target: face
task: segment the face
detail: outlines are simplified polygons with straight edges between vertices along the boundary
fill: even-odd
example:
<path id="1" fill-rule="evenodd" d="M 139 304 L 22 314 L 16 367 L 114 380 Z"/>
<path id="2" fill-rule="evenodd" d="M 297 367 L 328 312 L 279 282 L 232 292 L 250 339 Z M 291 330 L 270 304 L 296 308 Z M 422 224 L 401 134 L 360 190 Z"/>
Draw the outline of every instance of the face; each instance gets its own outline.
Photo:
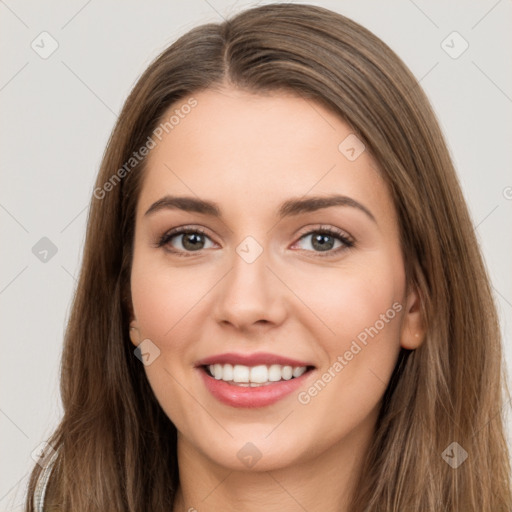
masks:
<path id="1" fill-rule="evenodd" d="M 416 293 L 407 291 L 396 212 L 377 165 L 343 120 L 317 103 L 284 93 L 260 96 L 229 88 L 195 93 L 196 106 L 188 111 L 151 151 L 138 202 L 131 281 L 133 312 L 131 340 L 146 356 L 144 369 L 160 405 L 178 430 L 179 445 L 189 453 L 229 469 L 246 469 L 259 457 L 255 470 L 277 469 L 313 459 L 328 450 L 336 452 L 358 444 L 374 427 L 379 406 L 401 347 L 417 348 L 419 317 Z"/>

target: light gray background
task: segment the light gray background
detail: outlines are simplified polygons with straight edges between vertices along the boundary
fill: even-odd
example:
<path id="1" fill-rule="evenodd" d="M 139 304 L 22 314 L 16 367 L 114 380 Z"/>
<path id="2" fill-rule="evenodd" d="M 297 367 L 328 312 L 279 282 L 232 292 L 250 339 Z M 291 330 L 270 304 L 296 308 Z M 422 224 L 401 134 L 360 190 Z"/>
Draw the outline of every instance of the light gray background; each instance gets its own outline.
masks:
<path id="1" fill-rule="evenodd" d="M 139 75 L 156 55 L 179 36 L 198 24 L 219 20 L 256 2 L 221 0 L 155 1 L 150 2 L 82 0 L 45 2 L 0 0 L 1 67 L 0 74 L 2 186 L 0 190 L 0 213 L 2 248 L 0 271 L 1 342 L 0 401 L 0 510 L 21 510 L 29 471 L 33 464 L 30 454 L 53 431 L 61 414 L 58 377 L 63 333 L 79 268 L 89 200 L 104 148 L 120 108 Z M 509 368 L 511 360 L 512 276 L 510 265 L 512 246 L 512 153 L 512 1 L 447 2 L 422 0 L 370 1 L 309 1 L 337 11 L 363 24 L 390 45 L 408 65 L 426 91 L 439 118 L 453 156 L 491 276 L 501 318 Z M 455 60 L 440 45 L 455 30 L 469 43 L 469 48 Z M 58 49 L 45 60 L 30 45 L 45 30 L 58 42 Z M 42 237 L 48 237 L 59 251 L 44 264 L 32 253 L 32 248 Z M 461 41 L 450 37 L 444 44 L 460 50 Z"/>

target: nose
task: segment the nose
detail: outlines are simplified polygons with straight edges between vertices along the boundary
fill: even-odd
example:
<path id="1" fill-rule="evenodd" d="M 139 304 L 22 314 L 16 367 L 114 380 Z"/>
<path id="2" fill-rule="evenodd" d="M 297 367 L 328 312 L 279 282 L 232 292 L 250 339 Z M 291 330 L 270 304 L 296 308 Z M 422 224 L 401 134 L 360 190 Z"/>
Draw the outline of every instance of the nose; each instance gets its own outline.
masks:
<path id="1" fill-rule="evenodd" d="M 231 269 L 216 289 L 214 312 L 215 319 L 221 326 L 230 326 L 242 331 L 259 331 L 277 326 L 283 323 L 286 317 L 287 311 L 286 289 L 269 268 L 267 254 L 264 250 L 255 261 L 249 262 L 235 252 L 233 256 Z"/>

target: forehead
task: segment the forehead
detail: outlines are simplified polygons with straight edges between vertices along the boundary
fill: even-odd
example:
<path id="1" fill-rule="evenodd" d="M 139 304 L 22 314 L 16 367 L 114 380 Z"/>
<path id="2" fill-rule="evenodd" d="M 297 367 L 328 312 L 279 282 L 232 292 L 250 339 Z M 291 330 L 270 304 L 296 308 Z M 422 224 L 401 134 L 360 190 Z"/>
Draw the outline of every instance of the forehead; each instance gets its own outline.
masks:
<path id="1" fill-rule="evenodd" d="M 173 116 L 172 123 L 161 135 L 161 140 L 154 138 L 156 145 L 149 154 L 139 204 L 142 210 L 165 194 L 185 194 L 232 204 L 238 201 L 248 207 L 271 208 L 289 197 L 301 197 L 307 194 L 321 195 L 337 193 L 346 195 L 390 214 L 392 207 L 389 195 L 375 163 L 353 131 L 341 118 L 315 101 L 286 92 L 276 92 L 269 94 L 254 94 L 237 89 L 226 88 L 219 90 L 205 90 L 184 99 L 172 106 L 164 116 L 164 122 Z M 193 108 L 182 108 L 190 104 L 196 104 Z"/>

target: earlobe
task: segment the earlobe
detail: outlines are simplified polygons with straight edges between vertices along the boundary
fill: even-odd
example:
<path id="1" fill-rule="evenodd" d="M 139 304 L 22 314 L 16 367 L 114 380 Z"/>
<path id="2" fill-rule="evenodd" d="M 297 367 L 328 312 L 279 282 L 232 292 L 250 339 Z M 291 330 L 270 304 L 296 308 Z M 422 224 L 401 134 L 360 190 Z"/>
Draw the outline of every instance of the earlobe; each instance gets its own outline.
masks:
<path id="1" fill-rule="evenodd" d="M 137 347 L 140 343 L 140 332 L 136 320 L 132 320 L 130 323 L 130 327 L 129 332 L 130 339 L 133 345 Z"/>
<path id="2" fill-rule="evenodd" d="M 422 311 L 420 294 L 415 286 L 410 292 L 407 298 L 405 311 L 402 326 L 400 338 L 400 343 L 403 348 L 410 350 L 415 350 L 421 345 L 425 337 L 425 329 Z"/>

